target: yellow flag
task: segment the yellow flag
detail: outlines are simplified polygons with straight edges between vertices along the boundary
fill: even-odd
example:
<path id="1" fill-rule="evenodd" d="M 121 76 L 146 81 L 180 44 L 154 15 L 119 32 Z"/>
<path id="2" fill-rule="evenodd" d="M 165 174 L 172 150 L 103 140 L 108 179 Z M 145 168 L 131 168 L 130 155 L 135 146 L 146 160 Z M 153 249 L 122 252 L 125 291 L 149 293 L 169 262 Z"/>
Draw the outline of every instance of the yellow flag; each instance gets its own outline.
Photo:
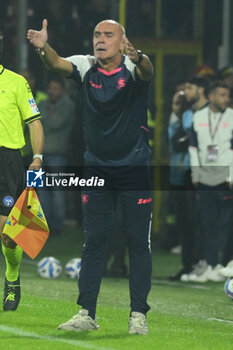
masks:
<path id="1" fill-rule="evenodd" d="M 49 230 L 47 222 L 38 198 L 38 197 L 34 188 L 26 188 L 22 193 L 15 204 L 10 213 L 7 219 L 6 223 L 4 227 L 3 232 L 11 238 L 18 245 L 33 259 L 37 256 L 43 247 L 49 235 Z"/>

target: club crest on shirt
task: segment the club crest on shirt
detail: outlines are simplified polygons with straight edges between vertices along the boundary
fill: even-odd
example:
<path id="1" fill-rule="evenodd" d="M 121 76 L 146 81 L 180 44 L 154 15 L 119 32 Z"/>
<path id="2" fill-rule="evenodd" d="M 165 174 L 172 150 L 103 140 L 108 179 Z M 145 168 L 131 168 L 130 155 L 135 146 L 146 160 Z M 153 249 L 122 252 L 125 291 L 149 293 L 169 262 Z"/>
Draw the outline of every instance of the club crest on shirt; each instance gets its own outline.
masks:
<path id="1" fill-rule="evenodd" d="M 125 81 L 126 83 L 126 78 L 122 77 L 124 78 L 119 78 L 117 82 L 117 89 L 120 90 L 126 85 Z"/>
<path id="2" fill-rule="evenodd" d="M 83 204 L 87 204 L 87 203 L 89 199 L 89 195 L 87 194 L 82 194 L 82 202 Z"/>

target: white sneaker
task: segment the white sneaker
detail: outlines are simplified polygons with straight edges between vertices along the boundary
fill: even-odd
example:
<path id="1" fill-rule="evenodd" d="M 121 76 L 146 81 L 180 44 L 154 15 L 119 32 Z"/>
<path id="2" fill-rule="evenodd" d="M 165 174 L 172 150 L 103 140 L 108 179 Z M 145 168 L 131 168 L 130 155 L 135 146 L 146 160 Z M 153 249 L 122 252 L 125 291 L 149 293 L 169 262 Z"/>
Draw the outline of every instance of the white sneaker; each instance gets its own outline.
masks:
<path id="1" fill-rule="evenodd" d="M 187 274 L 182 274 L 180 278 L 181 281 L 184 282 L 188 282 L 189 280 L 189 274 L 185 273 Z"/>
<path id="2" fill-rule="evenodd" d="M 223 276 L 228 278 L 233 277 L 233 260 L 231 260 L 227 265 L 226 267 L 221 267 L 223 268 L 219 269 L 219 273 Z"/>
<path id="3" fill-rule="evenodd" d="M 148 327 L 146 317 L 145 315 L 139 312 L 132 312 L 129 321 L 129 334 L 133 334 L 144 335 L 148 334 Z"/>
<path id="4" fill-rule="evenodd" d="M 188 274 L 183 274 L 181 277 L 181 281 L 185 282 L 192 281 L 192 278 L 200 275 L 206 270 L 207 266 L 207 262 L 204 260 L 200 260 L 197 264 L 193 265 L 193 270 Z"/>
<path id="5" fill-rule="evenodd" d="M 217 265 L 212 269 L 212 273 L 210 277 L 210 281 L 217 282 L 221 282 L 225 281 L 225 278 L 221 275 L 219 271 L 224 267 L 220 264 L 219 264 Z"/>
<path id="6" fill-rule="evenodd" d="M 94 320 L 89 316 L 88 315 L 88 310 L 83 309 L 79 311 L 79 312 L 77 315 L 73 316 L 73 318 L 62 324 L 58 326 L 58 330 L 67 330 L 79 332 L 82 331 L 91 330 L 95 330 L 99 329 L 99 327 L 96 322 L 96 320 Z"/>
<path id="7" fill-rule="evenodd" d="M 175 254 L 180 255 L 182 250 L 181 245 L 177 245 L 179 246 L 176 246 L 172 248 L 171 248 L 170 252 L 171 254 Z"/>
<path id="8" fill-rule="evenodd" d="M 208 265 L 206 269 L 203 273 L 198 276 L 199 275 L 194 275 L 190 276 L 190 280 L 194 282 L 203 283 L 207 282 L 208 281 L 216 282 L 220 282 L 224 281 L 224 277 L 219 274 L 219 270 L 221 267 L 221 265 L 218 265 L 214 267 Z"/>

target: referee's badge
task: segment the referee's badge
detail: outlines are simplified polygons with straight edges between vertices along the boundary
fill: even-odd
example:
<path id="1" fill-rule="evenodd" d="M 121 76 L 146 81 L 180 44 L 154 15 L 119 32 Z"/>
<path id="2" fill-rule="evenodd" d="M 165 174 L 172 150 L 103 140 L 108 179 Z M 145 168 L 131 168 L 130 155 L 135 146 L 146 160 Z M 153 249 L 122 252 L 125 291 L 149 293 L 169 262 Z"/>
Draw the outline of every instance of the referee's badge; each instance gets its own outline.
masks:
<path id="1" fill-rule="evenodd" d="M 14 204 L 14 200 L 12 196 L 5 196 L 3 199 L 3 204 L 6 205 L 4 206 L 8 208 L 13 206 Z"/>

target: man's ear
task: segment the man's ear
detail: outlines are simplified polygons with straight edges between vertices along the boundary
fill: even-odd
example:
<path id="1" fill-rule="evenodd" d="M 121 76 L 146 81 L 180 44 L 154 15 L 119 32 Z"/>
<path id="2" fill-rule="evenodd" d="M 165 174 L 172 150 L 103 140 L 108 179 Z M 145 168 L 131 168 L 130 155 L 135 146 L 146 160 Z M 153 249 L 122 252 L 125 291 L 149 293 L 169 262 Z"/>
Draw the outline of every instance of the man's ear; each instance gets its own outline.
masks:
<path id="1" fill-rule="evenodd" d="M 120 43 L 120 47 L 121 53 L 126 47 L 126 45 L 127 39 L 124 33 L 122 36 L 121 45 Z"/>

